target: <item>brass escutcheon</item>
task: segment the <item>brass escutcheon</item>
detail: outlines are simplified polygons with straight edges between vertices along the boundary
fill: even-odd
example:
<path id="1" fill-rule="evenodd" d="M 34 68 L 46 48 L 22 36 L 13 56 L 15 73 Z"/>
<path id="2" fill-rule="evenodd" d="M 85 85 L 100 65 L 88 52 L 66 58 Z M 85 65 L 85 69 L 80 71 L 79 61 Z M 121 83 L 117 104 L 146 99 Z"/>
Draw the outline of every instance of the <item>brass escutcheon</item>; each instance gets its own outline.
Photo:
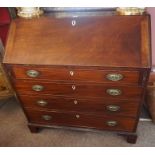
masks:
<path id="1" fill-rule="evenodd" d="M 76 100 L 74 100 L 74 104 L 78 104 L 78 101 Z"/>
<path id="2" fill-rule="evenodd" d="M 26 72 L 27 76 L 34 78 L 39 76 L 39 72 L 35 70 L 29 70 Z"/>
<path id="3" fill-rule="evenodd" d="M 72 89 L 75 90 L 76 88 L 76 86 L 74 85 L 72 85 Z"/>
<path id="4" fill-rule="evenodd" d="M 73 76 L 74 74 L 74 72 L 72 71 L 70 71 L 70 75 Z"/>
<path id="5" fill-rule="evenodd" d="M 107 121 L 106 124 L 111 127 L 113 127 L 117 125 L 118 124 L 117 121 L 112 121 L 114 120 L 110 121 Z"/>
<path id="6" fill-rule="evenodd" d="M 38 100 L 37 103 L 39 106 L 45 106 L 49 103 L 47 101 L 43 100 Z"/>
<path id="7" fill-rule="evenodd" d="M 41 91 L 45 88 L 41 85 L 33 85 L 32 88 L 32 90 L 37 91 Z"/>
<path id="8" fill-rule="evenodd" d="M 52 116 L 48 115 L 42 115 L 42 118 L 47 121 L 51 120 L 52 118 Z"/>
<path id="9" fill-rule="evenodd" d="M 107 94 L 108 94 L 112 96 L 114 96 L 121 95 L 122 91 L 118 89 L 108 89 L 106 90 Z"/>
<path id="10" fill-rule="evenodd" d="M 77 119 L 80 118 L 80 115 L 77 114 L 76 117 Z"/>
<path id="11" fill-rule="evenodd" d="M 123 75 L 122 74 L 114 73 L 110 73 L 112 74 L 108 74 L 106 77 L 108 80 L 113 81 L 118 81 L 123 79 Z"/>
<path id="12" fill-rule="evenodd" d="M 114 105 L 108 105 L 106 108 L 107 110 L 112 112 L 116 112 L 120 110 L 120 106 Z"/>

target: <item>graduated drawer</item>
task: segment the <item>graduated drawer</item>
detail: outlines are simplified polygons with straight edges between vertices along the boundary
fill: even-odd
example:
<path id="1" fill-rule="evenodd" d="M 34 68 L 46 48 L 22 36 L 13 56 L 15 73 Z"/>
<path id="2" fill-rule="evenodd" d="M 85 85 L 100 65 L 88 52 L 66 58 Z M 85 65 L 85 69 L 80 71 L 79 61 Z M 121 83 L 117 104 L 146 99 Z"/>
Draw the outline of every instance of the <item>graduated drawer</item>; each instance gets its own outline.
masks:
<path id="1" fill-rule="evenodd" d="M 13 66 L 12 70 L 13 72 L 14 77 L 17 79 L 32 79 L 39 80 L 58 81 L 66 81 L 71 80 L 76 81 L 95 82 L 106 82 L 121 83 L 125 83 L 136 84 L 137 85 L 141 83 L 140 78 L 140 72 L 138 71 L 134 71 L 114 70 L 108 70 L 88 69 L 82 69 L 62 67 L 38 67 L 28 66 L 24 66 L 20 65 L 22 66 Z"/>
<path id="2" fill-rule="evenodd" d="M 124 86 L 120 86 L 104 84 L 89 84 L 61 83 L 48 82 L 36 81 L 20 80 L 16 80 L 18 81 L 14 81 L 16 90 L 19 94 L 39 95 L 48 94 L 52 95 L 63 96 L 81 97 L 106 97 L 110 98 L 129 99 L 138 99 L 141 97 L 142 97 L 143 88 L 141 87 Z"/>
<path id="3" fill-rule="evenodd" d="M 131 118 L 125 117 L 112 116 L 96 115 L 90 115 L 79 113 L 70 112 L 64 113 L 53 111 L 37 111 L 29 109 L 26 109 L 26 111 L 28 118 L 29 122 L 34 123 L 45 125 L 59 125 L 66 126 L 85 127 L 92 128 L 109 130 L 120 131 L 132 132 L 135 128 L 136 120 Z"/>
<path id="4" fill-rule="evenodd" d="M 32 109 L 53 110 L 72 111 L 80 111 L 84 112 L 93 113 L 115 115 L 121 115 L 135 117 L 137 116 L 137 112 L 139 108 L 140 101 L 136 101 L 120 100 L 116 100 L 108 99 L 110 100 L 98 98 L 90 98 L 84 99 L 74 98 L 54 97 L 48 96 L 50 95 L 35 96 L 19 95 L 20 99 L 25 107 L 32 108 Z"/>

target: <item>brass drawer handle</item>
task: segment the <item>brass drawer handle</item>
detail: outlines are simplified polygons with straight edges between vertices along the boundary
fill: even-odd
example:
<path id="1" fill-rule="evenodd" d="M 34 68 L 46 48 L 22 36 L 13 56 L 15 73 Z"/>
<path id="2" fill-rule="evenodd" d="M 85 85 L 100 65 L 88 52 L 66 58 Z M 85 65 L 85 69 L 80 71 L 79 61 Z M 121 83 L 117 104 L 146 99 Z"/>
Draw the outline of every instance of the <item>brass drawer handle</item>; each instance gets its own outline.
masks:
<path id="1" fill-rule="evenodd" d="M 52 118 L 52 116 L 48 115 L 42 115 L 42 119 L 46 120 L 47 121 L 51 120 Z"/>
<path id="2" fill-rule="evenodd" d="M 118 89 L 108 89 L 106 90 L 107 94 L 108 94 L 112 96 L 117 96 L 122 94 L 122 91 Z"/>
<path id="3" fill-rule="evenodd" d="M 106 108 L 107 110 L 112 112 L 116 112 L 120 110 L 120 106 L 114 105 L 110 105 L 106 106 Z"/>
<path id="4" fill-rule="evenodd" d="M 45 86 L 39 85 L 33 85 L 32 88 L 32 90 L 36 91 L 40 92 L 38 91 L 43 91 L 44 87 Z"/>
<path id="5" fill-rule="evenodd" d="M 29 70 L 26 72 L 27 76 L 34 78 L 39 76 L 39 72 L 35 70 Z"/>
<path id="6" fill-rule="evenodd" d="M 107 121 L 106 123 L 109 127 L 113 127 L 118 125 L 118 122 L 116 121 L 111 120 L 113 121 Z"/>
<path id="7" fill-rule="evenodd" d="M 113 81 L 118 81 L 123 79 L 123 75 L 122 74 L 114 73 L 110 73 L 112 74 L 108 74 L 106 77 L 108 80 Z"/>
<path id="8" fill-rule="evenodd" d="M 47 101 L 43 100 L 38 100 L 37 103 L 38 105 L 43 107 L 47 105 L 49 103 Z"/>

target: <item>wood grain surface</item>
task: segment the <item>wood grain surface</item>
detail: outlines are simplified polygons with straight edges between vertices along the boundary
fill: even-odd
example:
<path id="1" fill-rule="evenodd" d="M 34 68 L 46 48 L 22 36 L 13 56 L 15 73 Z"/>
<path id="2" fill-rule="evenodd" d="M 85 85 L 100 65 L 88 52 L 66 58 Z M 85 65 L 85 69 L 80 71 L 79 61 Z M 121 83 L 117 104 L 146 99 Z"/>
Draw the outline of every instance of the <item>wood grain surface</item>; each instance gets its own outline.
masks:
<path id="1" fill-rule="evenodd" d="M 63 126 L 68 125 L 66 126 L 82 127 L 93 128 L 106 130 L 130 132 L 134 131 L 136 122 L 135 119 L 130 118 L 126 117 L 119 117 L 113 116 L 95 115 L 87 115 L 82 113 L 82 114 L 77 112 L 75 113 L 70 112 L 64 113 L 62 113 L 54 111 L 34 111 L 31 109 L 26 109 L 26 112 L 28 116 L 28 118 L 31 123 L 35 123 L 47 125 L 58 125 Z M 107 125 L 108 120 L 109 121 L 116 121 L 117 123 L 117 125 L 111 127 Z M 43 119 L 43 115 L 46 115 L 51 116 L 51 120 L 45 120 Z M 77 119 L 77 115 L 79 116 Z"/>
<path id="2" fill-rule="evenodd" d="M 146 54 L 150 48 L 148 31 L 149 27 L 149 18 L 146 14 L 146 16 L 116 16 L 94 17 L 65 18 L 43 17 L 36 19 L 29 20 L 19 19 L 14 20 L 11 25 L 8 42 L 6 48 L 6 52 L 4 58 L 4 63 L 21 64 L 27 64 L 60 65 L 87 66 L 104 66 L 123 67 L 127 66 L 134 67 L 150 67 L 150 56 Z M 72 26 L 72 21 L 76 21 L 76 25 Z"/>
<path id="3" fill-rule="evenodd" d="M 114 69 L 104 68 L 100 69 L 92 68 L 86 68 L 86 67 L 82 69 L 77 67 L 76 68 L 71 66 L 65 67 L 61 66 L 57 67 L 49 66 L 35 66 L 31 65 L 27 66 L 21 65 L 13 65 L 12 68 L 12 73 L 14 77 L 14 78 L 19 79 L 39 80 L 54 81 L 74 81 L 87 82 L 106 83 L 126 84 L 135 85 L 141 85 L 142 83 L 142 81 L 140 81 L 140 76 L 141 70 L 136 70 L 118 69 Z M 124 77 L 120 80 L 116 81 L 112 81 L 106 78 L 108 74 L 120 74 Z M 39 74 L 37 77 L 33 78 L 28 76 L 27 73 L 27 72 L 31 70 L 34 70 L 38 72 Z"/>

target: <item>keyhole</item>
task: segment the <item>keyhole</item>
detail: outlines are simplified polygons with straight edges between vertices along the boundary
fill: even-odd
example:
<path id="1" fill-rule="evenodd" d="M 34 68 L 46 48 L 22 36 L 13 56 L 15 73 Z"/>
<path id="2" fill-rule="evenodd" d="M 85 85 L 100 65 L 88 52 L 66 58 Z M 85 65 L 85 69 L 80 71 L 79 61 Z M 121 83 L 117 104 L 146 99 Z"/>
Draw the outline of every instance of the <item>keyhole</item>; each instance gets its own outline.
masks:
<path id="1" fill-rule="evenodd" d="M 72 89 L 75 90 L 76 88 L 76 86 L 74 85 L 72 85 Z"/>
<path id="2" fill-rule="evenodd" d="M 74 72 L 72 71 L 70 71 L 70 75 L 73 76 L 74 74 Z"/>
<path id="3" fill-rule="evenodd" d="M 76 24 L 76 20 L 72 20 L 71 24 L 73 25 L 71 26 L 75 26 Z"/>
<path id="4" fill-rule="evenodd" d="M 78 104 L 78 101 L 76 100 L 74 100 L 74 104 Z"/>
<path id="5" fill-rule="evenodd" d="M 76 115 L 77 120 L 79 117 L 80 119 L 80 115 Z"/>

